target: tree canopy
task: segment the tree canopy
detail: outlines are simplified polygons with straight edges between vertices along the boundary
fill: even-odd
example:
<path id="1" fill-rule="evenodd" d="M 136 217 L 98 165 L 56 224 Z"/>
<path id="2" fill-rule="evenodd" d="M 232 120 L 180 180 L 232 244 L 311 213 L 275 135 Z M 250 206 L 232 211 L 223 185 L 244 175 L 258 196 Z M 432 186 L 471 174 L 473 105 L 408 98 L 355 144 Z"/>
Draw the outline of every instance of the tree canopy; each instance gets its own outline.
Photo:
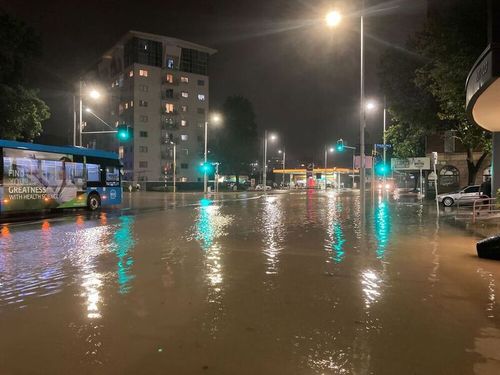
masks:
<path id="1" fill-rule="evenodd" d="M 456 137 L 467 148 L 467 160 L 469 172 L 469 182 L 474 181 L 477 171 L 492 147 L 489 133 L 472 123 L 466 115 L 465 102 L 465 84 L 468 73 L 486 45 L 487 41 L 486 18 L 486 1 L 473 2 L 466 0 L 457 0 L 445 11 L 434 14 L 429 18 L 423 31 L 413 36 L 408 44 L 408 50 L 403 52 L 396 50 L 387 51 L 380 63 L 380 79 L 389 104 L 389 112 L 392 118 L 392 125 L 388 131 L 388 139 L 394 146 L 395 155 L 399 157 L 422 156 L 425 136 L 433 135 L 438 131 L 453 130 Z M 482 156 L 475 162 L 473 151 L 482 150 Z"/>
<path id="2" fill-rule="evenodd" d="M 26 87 L 26 72 L 35 58 L 40 55 L 41 47 L 40 37 L 31 28 L 21 21 L 13 18 L 5 13 L 0 13 L 0 122 L 0 138 L 14 140 L 18 139 L 30 141 L 42 132 L 42 122 L 49 118 L 50 114 L 48 106 L 39 98 L 36 90 Z"/>
<path id="3" fill-rule="evenodd" d="M 221 170 L 226 174 L 234 174 L 238 176 L 243 173 L 248 173 L 250 164 L 257 153 L 257 131 L 256 118 L 252 103 L 246 97 L 235 95 L 237 96 L 229 96 L 225 101 L 222 107 L 223 117 L 223 123 L 214 133 L 213 142 L 211 142 L 211 147 L 214 151 L 214 156 L 221 165 Z"/>

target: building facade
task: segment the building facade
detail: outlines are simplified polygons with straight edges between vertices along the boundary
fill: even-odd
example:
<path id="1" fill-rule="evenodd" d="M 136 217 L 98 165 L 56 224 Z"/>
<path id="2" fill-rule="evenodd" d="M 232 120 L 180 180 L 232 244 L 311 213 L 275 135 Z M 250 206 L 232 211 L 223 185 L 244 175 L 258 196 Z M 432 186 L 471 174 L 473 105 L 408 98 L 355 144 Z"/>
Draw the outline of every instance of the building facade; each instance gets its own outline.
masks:
<path id="1" fill-rule="evenodd" d="M 176 180 L 181 181 L 202 181 L 199 166 L 203 160 L 204 142 L 204 128 L 209 109 L 209 84 L 208 67 L 209 59 L 216 51 L 210 48 L 173 38 L 130 30 L 123 38 L 101 57 L 95 73 L 99 82 L 107 84 L 109 93 L 108 97 L 110 118 L 114 125 L 125 124 L 133 128 L 133 138 L 119 145 L 119 153 L 123 161 L 125 179 L 132 181 L 158 181 L 171 180 L 173 176 L 174 150 L 173 144 L 176 143 Z"/>
<path id="2" fill-rule="evenodd" d="M 439 133 L 432 137 L 426 138 L 426 156 L 432 157 L 432 152 L 438 152 L 438 162 L 436 170 L 438 177 L 438 192 L 449 192 L 468 185 L 468 179 L 469 175 L 467 161 L 467 151 L 465 147 L 454 135 L 453 130 Z M 484 160 L 476 175 L 475 184 L 479 185 L 483 182 L 491 177 L 491 157 L 489 154 Z M 477 162 L 483 154 L 483 150 L 474 150 L 473 155 L 474 161 Z"/>

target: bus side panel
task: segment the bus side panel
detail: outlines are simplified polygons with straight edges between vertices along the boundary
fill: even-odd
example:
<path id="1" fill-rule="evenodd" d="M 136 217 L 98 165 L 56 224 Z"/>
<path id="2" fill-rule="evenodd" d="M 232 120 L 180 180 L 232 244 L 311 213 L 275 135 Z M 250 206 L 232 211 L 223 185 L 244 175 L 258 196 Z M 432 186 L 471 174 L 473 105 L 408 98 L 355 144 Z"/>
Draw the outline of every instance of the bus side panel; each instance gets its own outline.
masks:
<path id="1" fill-rule="evenodd" d="M 113 205 L 117 205 L 121 204 L 122 198 L 122 186 L 114 186 L 112 187 L 91 187 L 87 188 L 87 195 L 93 192 L 97 192 L 101 199 L 101 205 L 104 206 Z"/>

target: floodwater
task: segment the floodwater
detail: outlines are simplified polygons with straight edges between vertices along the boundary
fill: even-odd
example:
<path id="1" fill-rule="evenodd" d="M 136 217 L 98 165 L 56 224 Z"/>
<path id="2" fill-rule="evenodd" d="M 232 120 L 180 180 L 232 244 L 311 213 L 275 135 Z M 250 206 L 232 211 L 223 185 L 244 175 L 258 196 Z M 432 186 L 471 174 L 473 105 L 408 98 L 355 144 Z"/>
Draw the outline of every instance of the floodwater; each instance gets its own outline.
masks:
<path id="1" fill-rule="evenodd" d="M 0 374 L 383 374 L 500 374 L 500 263 L 475 257 L 475 236 L 434 217 L 432 207 L 391 202 L 380 198 L 367 202 L 369 210 L 364 227 L 360 224 L 359 199 L 355 194 L 311 191 L 286 194 L 228 194 L 219 199 L 207 200 L 195 195 L 171 195 L 138 193 L 125 200 L 125 209 L 90 215 L 84 212 L 30 223 L 2 224 L 0 238 Z"/>

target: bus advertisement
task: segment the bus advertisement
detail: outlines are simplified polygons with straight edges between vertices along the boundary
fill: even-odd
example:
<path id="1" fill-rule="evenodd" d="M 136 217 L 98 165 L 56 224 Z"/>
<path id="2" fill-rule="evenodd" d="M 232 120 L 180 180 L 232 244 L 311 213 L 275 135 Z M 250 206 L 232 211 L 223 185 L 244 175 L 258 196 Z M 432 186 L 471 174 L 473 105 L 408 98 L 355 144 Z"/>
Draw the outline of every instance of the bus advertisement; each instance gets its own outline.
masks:
<path id="1" fill-rule="evenodd" d="M 113 205 L 120 204 L 122 195 L 121 180 L 121 165 L 117 154 L 108 152 L 76 147 L 67 147 L 51 146 L 20 142 L 0 140 L 0 154 L 2 158 L 0 165 L 0 212 L 34 211 L 61 208 L 77 208 L 86 207 L 92 210 L 98 209 L 102 205 Z"/>

